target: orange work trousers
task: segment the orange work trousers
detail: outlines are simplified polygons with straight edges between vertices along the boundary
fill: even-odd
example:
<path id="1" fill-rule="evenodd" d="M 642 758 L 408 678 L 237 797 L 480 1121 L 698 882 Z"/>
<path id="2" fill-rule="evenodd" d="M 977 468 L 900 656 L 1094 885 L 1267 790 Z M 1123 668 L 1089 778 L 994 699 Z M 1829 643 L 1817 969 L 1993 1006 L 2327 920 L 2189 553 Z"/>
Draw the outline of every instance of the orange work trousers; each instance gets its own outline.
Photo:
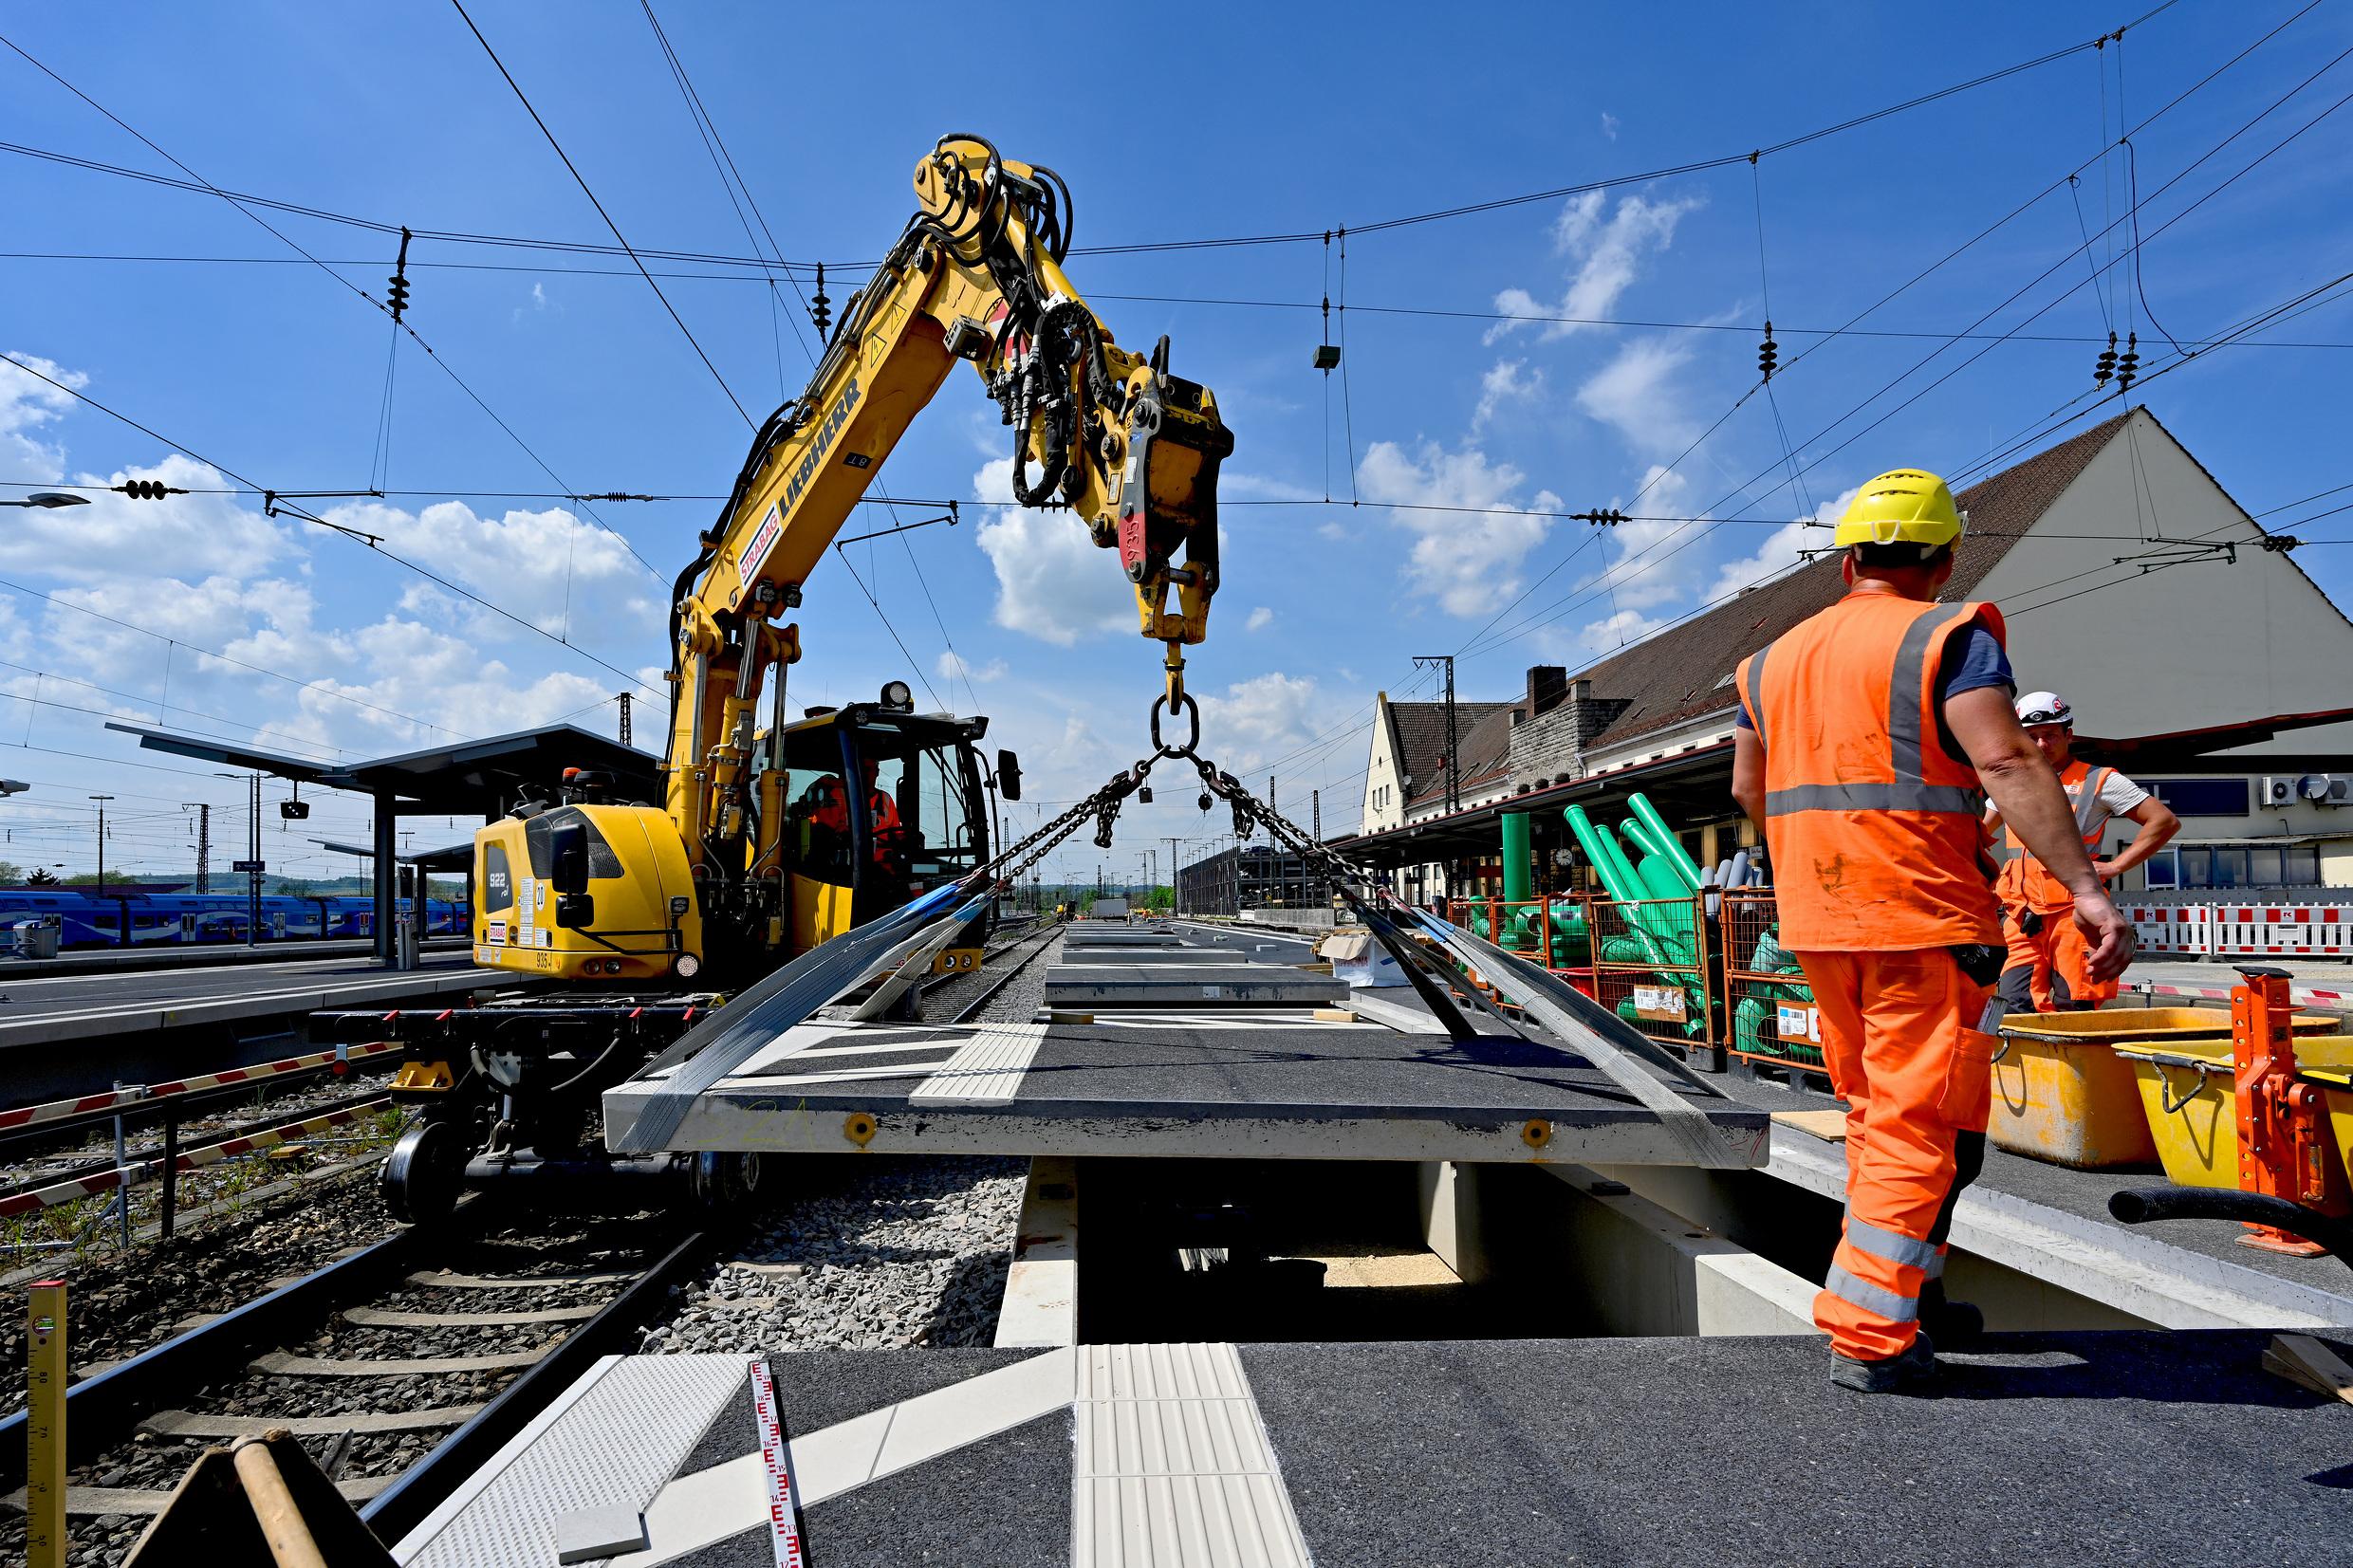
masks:
<path id="1" fill-rule="evenodd" d="M 1804 951 L 1796 953 L 1818 1005 L 1825 1058 L 1836 1093 L 1846 1101 L 1847 1204 L 1843 1232 L 1824 1289 L 1815 1299 L 1815 1319 L 1841 1354 L 1865 1361 L 1901 1355 L 1917 1338 L 1922 1287 L 1941 1278 L 1954 1201 L 1980 1165 L 1991 1103 L 1991 1061 L 1997 1040 L 1976 1029 L 1988 992 L 1965 977 L 1950 951 L 1939 949 L 1899 951 Z"/>
<path id="2" fill-rule="evenodd" d="M 1998 989 L 2008 1012 L 2084 1010 L 2120 994 L 2120 981 L 2094 982 L 2088 971 L 2090 950 L 2069 909 L 2041 913 L 2040 930 L 2030 935 L 2025 931 L 2020 911 L 2004 908 L 2003 926 L 2007 953 Z"/>

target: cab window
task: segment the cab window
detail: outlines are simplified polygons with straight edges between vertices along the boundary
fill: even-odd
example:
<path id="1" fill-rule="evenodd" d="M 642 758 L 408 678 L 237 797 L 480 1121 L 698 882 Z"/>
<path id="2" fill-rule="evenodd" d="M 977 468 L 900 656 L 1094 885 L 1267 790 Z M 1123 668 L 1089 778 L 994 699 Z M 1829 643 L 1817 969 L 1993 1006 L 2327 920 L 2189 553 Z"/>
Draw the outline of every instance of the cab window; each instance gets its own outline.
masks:
<path id="1" fill-rule="evenodd" d="M 482 907 L 487 913 L 502 912 L 513 907 L 514 889 L 504 844 L 491 843 L 484 847 L 480 874 Z"/>

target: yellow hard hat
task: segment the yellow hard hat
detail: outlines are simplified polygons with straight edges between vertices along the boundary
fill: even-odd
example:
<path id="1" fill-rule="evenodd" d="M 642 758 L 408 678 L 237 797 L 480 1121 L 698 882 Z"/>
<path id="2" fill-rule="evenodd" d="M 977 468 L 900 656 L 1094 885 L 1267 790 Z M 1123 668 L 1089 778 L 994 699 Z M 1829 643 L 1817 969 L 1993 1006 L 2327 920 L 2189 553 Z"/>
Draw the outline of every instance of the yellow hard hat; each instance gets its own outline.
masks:
<path id="1" fill-rule="evenodd" d="M 1932 548 L 1951 544 L 1961 536 L 1965 521 L 1944 481 L 1936 475 L 1917 470 L 1894 470 L 1880 474 L 1864 484 L 1835 528 L 1835 546 L 1909 543 Z"/>

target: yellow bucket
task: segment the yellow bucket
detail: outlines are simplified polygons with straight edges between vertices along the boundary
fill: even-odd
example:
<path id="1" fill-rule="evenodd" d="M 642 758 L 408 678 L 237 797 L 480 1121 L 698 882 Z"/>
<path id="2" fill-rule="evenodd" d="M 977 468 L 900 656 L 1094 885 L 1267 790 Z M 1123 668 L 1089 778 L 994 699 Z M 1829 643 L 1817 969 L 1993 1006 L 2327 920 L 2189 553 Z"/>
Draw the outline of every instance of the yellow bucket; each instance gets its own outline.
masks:
<path id="1" fill-rule="evenodd" d="M 2239 1185 L 2233 1046 L 2227 1039 L 2216 1042 L 2136 1042 L 2115 1046 L 2115 1055 L 2131 1062 L 2143 1110 L 2167 1178 L 2177 1186 L 2235 1190 Z M 2327 1078 L 2343 1079 L 2353 1066 L 2353 1035 L 2300 1036 L 2295 1044 L 2304 1078 L 2328 1088 Z M 2350 1203 L 2344 1145 L 2353 1137 L 2353 1098 L 2349 1097 L 2344 1124 L 2335 1117 L 2337 1095 L 2328 1096 L 2340 1156 L 2326 1164 L 2324 1211 L 2345 1213 Z"/>
<path id="2" fill-rule="evenodd" d="M 2232 1015 L 2224 1009 L 2178 1007 L 2008 1015 L 2001 1031 L 2005 1043 L 1993 1065 L 1990 1140 L 2006 1151 L 2081 1169 L 2156 1165 L 2160 1153 L 2132 1065 L 2118 1059 L 2117 1043 L 2223 1039 L 2226 1063 Z M 2299 1014 L 2292 1023 L 2299 1034 L 2338 1027 L 2335 1019 Z"/>

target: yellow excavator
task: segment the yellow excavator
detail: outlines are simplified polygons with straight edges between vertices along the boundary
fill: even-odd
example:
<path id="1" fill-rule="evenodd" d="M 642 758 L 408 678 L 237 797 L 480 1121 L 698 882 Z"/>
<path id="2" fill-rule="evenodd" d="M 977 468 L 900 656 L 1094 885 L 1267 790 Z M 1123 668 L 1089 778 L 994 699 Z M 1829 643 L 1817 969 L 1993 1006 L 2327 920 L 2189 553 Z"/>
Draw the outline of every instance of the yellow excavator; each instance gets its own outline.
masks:
<path id="1" fill-rule="evenodd" d="M 1148 356 L 1121 347 L 1064 273 L 1075 216 L 1066 184 L 1049 169 L 1010 161 L 978 136 L 945 137 L 914 171 L 917 209 L 881 263 L 843 309 L 806 389 L 762 425 L 713 527 L 676 580 L 671 618 L 672 696 L 662 804 L 617 801 L 613 780 L 578 774 L 556 802 L 528 804 L 475 836 L 473 946 L 480 965 L 570 983 L 565 990 L 389 1022 L 408 1049 L 393 1093 L 419 1110 L 385 1165 L 381 1187 L 397 1216 L 429 1219 L 454 1202 L 470 1161 L 528 1148 L 547 1158 L 575 1153 L 599 1095 L 667 1045 L 705 1010 L 794 956 L 988 862 L 991 788 L 1018 799 L 1018 759 L 1001 750 L 991 771 L 977 751 L 987 719 L 917 713 L 906 683 L 889 681 L 874 702 L 787 715 L 787 672 L 802 654 L 797 625 L 783 620 L 897 443 L 960 360 L 972 364 L 1011 432 L 1013 494 L 1021 506 L 1074 511 L 1132 583 L 1142 635 L 1162 643 L 1166 710 L 1197 713 L 1184 692 L 1184 647 L 1202 641 L 1217 579 L 1216 473 L 1233 443 L 1208 388 L 1171 374 L 1165 337 Z M 321 1016 L 338 1038 L 386 1033 L 382 1014 Z M 698 1171 L 708 1195 L 739 1196 L 755 1171 Z M 951 968 L 977 964 L 977 930 L 941 955 Z"/>

